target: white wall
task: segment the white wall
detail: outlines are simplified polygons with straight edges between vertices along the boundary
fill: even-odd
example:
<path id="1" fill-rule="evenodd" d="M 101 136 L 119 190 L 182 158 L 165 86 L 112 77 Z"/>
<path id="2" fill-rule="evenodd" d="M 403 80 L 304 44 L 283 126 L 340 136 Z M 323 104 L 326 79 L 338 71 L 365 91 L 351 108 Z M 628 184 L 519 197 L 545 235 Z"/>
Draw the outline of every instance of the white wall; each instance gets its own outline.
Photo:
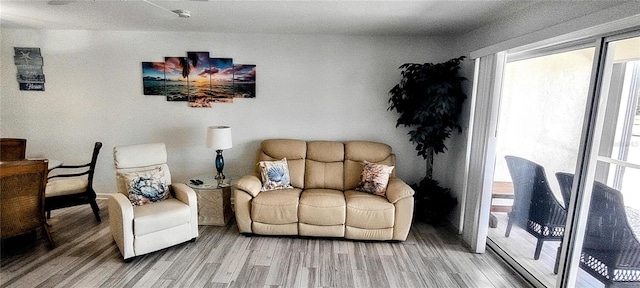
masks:
<path id="1" fill-rule="evenodd" d="M 505 159 L 506 155 L 518 156 L 535 162 L 543 166 L 550 186 L 561 203 L 560 189 L 554 174 L 560 172 L 573 173 L 576 167 L 590 80 L 594 48 L 589 48 L 575 51 L 507 63 L 505 69 L 498 123 L 496 154 L 496 162 L 493 181 L 512 181 Z"/>
<path id="2" fill-rule="evenodd" d="M 404 128 L 395 128 L 397 113 L 388 111 L 388 92 L 400 79 L 398 66 L 407 62 L 435 62 L 449 60 L 449 43 L 440 38 L 415 38 L 332 36 L 149 32 L 46 31 L 2 29 L 1 58 L 0 133 L 2 137 L 22 137 L 28 139 L 27 157 L 54 157 L 70 164 L 86 161 L 96 140 L 105 143 L 99 157 L 95 185 L 98 193 L 111 193 L 116 190 L 112 156 L 113 146 L 152 142 L 166 142 L 174 181 L 186 181 L 195 175 L 213 172 L 214 151 L 207 149 L 204 142 L 206 126 L 223 124 L 232 126 L 234 147 L 224 152 L 226 175 L 241 175 L 252 171 L 259 142 L 267 138 L 295 138 L 307 140 L 372 140 L 390 144 L 397 155 L 397 174 L 408 183 L 418 182 L 424 174 L 424 160 L 417 156 Z M 212 57 L 232 57 L 236 63 L 257 64 L 257 99 L 236 99 L 234 104 L 217 104 L 212 108 L 189 108 L 185 102 L 167 102 L 163 97 L 142 95 L 141 61 L 163 61 L 164 56 L 183 56 L 187 51 L 209 51 Z M 39 47 L 44 58 L 45 92 L 19 91 L 13 59 L 13 47 Z"/>

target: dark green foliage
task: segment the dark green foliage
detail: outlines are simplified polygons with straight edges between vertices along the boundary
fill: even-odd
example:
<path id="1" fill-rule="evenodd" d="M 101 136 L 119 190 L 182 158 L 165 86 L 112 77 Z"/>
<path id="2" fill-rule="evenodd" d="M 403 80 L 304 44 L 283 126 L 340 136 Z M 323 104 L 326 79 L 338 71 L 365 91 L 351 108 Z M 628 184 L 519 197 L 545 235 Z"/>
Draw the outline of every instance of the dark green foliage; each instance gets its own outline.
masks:
<path id="1" fill-rule="evenodd" d="M 420 181 L 419 185 L 411 185 L 415 192 L 415 201 L 414 218 L 420 221 L 434 225 L 442 225 L 452 209 L 456 206 L 458 202 L 457 199 L 452 196 L 450 189 L 439 186 L 438 182 L 434 180 L 425 177 Z"/>
<path id="2" fill-rule="evenodd" d="M 407 63 L 400 66 L 402 78 L 401 82 L 390 90 L 389 110 L 395 110 L 400 114 L 396 127 L 401 125 L 414 129 L 409 132 L 411 142 L 415 144 L 419 155 L 427 159 L 431 153 L 430 148 L 437 154 L 446 151 L 445 141 L 455 129 L 460 133 L 462 129 L 458 122 L 460 113 L 466 96 L 462 88 L 462 83 L 466 78 L 458 76 L 461 61 L 466 57 L 462 56 L 443 63 L 434 64 L 430 63 L 420 64 Z"/>

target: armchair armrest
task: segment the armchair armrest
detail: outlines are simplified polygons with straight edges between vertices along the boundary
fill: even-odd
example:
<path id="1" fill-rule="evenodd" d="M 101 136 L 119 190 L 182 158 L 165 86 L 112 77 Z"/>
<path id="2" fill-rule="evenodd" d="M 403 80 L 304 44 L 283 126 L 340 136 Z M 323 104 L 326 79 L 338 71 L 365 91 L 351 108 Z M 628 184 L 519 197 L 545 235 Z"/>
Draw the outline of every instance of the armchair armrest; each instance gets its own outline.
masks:
<path id="1" fill-rule="evenodd" d="M 255 197 L 259 194 L 262 187 L 262 183 L 260 179 L 257 175 L 253 174 L 254 175 L 247 175 L 241 178 L 234 184 L 234 189 L 243 191 L 247 193 L 253 197 Z"/>
<path id="2" fill-rule="evenodd" d="M 386 192 L 386 197 L 390 203 L 395 203 L 400 200 L 408 197 L 412 197 L 415 193 L 413 189 L 402 180 L 395 177 L 390 177 Z"/>
<path id="3" fill-rule="evenodd" d="M 191 229 L 193 238 L 198 237 L 199 234 L 198 229 L 198 213 L 197 196 L 194 190 L 185 184 L 183 183 L 173 183 L 171 186 L 172 191 L 177 199 L 182 202 L 186 204 L 190 207 L 191 215 Z"/>
<path id="4" fill-rule="evenodd" d="M 197 208 L 197 197 L 194 190 L 185 184 L 183 183 L 172 183 L 171 188 L 173 193 L 176 198 L 177 199 L 186 204 L 190 206 L 196 206 Z"/>
<path id="5" fill-rule="evenodd" d="M 128 198 L 122 194 L 116 193 L 109 197 L 108 203 L 109 213 L 109 225 L 114 239 L 124 258 L 127 259 L 135 256 L 133 244 L 134 240 L 133 222 L 134 214 L 132 205 Z"/>

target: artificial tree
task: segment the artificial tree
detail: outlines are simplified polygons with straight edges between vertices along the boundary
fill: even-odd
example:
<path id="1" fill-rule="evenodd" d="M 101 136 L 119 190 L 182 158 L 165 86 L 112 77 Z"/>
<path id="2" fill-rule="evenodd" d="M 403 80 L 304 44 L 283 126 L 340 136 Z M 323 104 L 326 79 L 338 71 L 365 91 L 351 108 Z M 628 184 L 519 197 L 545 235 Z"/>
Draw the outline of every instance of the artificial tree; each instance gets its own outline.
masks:
<path id="1" fill-rule="evenodd" d="M 443 63 L 427 63 L 421 64 L 407 63 L 400 66 L 402 78 L 399 84 L 395 85 L 390 91 L 389 110 L 396 110 L 400 115 L 397 121 L 396 127 L 401 125 L 409 128 L 410 141 L 415 144 L 418 155 L 423 157 L 426 161 L 426 176 L 420 183 L 412 186 L 416 191 L 416 216 L 421 220 L 432 223 L 439 223 L 457 203 L 456 199 L 450 196 L 450 190 L 439 186 L 432 178 L 434 154 L 442 153 L 447 149 L 445 142 L 455 130 L 461 133 L 462 129 L 459 123 L 459 118 L 466 95 L 463 90 L 462 83 L 466 78 L 459 76 L 460 63 L 466 57 L 462 56 Z"/>

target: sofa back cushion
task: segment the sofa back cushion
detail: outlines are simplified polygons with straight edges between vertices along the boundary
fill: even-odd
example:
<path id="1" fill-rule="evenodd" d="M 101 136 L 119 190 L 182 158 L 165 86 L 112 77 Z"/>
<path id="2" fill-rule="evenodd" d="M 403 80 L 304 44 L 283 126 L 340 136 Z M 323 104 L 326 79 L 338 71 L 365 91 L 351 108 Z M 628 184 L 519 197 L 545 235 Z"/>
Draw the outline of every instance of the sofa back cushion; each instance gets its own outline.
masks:
<path id="1" fill-rule="evenodd" d="M 333 189 L 343 191 L 344 187 L 343 174 L 344 176 L 344 144 L 340 142 L 326 141 L 311 141 L 307 143 L 307 151 L 304 187 L 306 189 Z"/>
<path id="2" fill-rule="evenodd" d="M 307 146 L 305 141 L 290 139 L 268 139 L 261 142 L 261 150 L 258 156 L 258 161 L 269 161 L 280 160 L 286 157 L 290 175 L 291 184 L 293 187 L 300 188 L 304 188 L 305 162 L 307 154 Z"/>
<path id="3" fill-rule="evenodd" d="M 363 141 L 350 141 L 345 143 L 344 179 L 344 190 L 354 190 L 358 185 L 363 169 L 363 161 L 365 161 L 391 166 L 395 166 L 395 155 L 392 154 L 391 147 L 382 143 Z M 391 175 L 391 176 L 395 176 L 395 168 Z"/>
<path id="4" fill-rule="evenodd" d="M 395 166 L 395 156 L 392 152 L 390 146 L 382 143 L 365 141 L 350 141 L 345 143 L 332 141 L 306 141 L 291 139 L 268 139 L 262 141 L 257 161 L 272 161 L 286 158 L 290 174 L 291 185 L 296 188 L 305 189 L 333 189 L 345 191 L 350 190 L 355 190 L 359 182 L 363 169 L 363 161 L 391 166 Z M 395 177 L 395 168 L 390 176 Z"/>

